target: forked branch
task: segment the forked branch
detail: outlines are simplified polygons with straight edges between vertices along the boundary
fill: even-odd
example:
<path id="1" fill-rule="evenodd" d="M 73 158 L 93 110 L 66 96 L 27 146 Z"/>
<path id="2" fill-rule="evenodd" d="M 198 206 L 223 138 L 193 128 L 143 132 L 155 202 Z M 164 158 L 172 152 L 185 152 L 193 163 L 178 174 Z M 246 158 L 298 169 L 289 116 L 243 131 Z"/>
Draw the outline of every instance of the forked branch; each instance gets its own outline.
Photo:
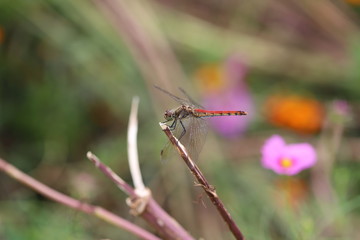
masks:
<path id="1" fill-rule="evenodd" d="M 112 181 L 124 192 L 129 196 L 126 201 L 126 202 L 130 208 L 130 213 L 135 216 L 140 216 L 146 221 L 165 239 L 173 239 L 192 240 L 194 239 L 190 234 L 159 206 L 157 202 L 153 199 L 150 189 L 146 188 L 142 180 L 141 172 L 139 164 L 137 149 L 137 128 L 138 130 L 137 112 L 139 101 L 139 97 L 134 97 L 132 103 L 128 131 L 128 152 L 129 164 L 135 187 L 135 189 L 118 176 L 107 166 L 98 159 L 95 155 L 90 152 L 87 153 L 87 157 Z"/>
<path id="2" fill-rule="evenodd" d="M 169 128 L 166 124 L 160 123 L 162 129 L 173 145 L 177 150 L 187 166 L 196 179 L 198 183 L 203 189 L 217 209 L 221 216 L 228 226 L 230 230 L 236 239 L 240 240 L 244 240 L 244 236 L 232 218 L 230 214 L 226 209 L 224 205 L 218 196 L 214 187 L 211 185 L 209 183 L 198 167 L 193 161 L 190 157 L 185 148 L 172 133 Z"/>
<path id="3" fill-rule="evenodd" d="M 151 195 L 145 197 L 137 195 L 136 191 L 129 185 L 117 175 L 107 166 L 100 161 L 95 155 L 88 151 L 87 157 L 112 181 L 125 193 L 130 197 L 127 199 L 127 203 L 131 209 L 130 213 L 134 215 L 140 216 L 147 222 L 165 239 L 172 239 L 193 240 L 194 238 L 188 233 L 170 216 L 164 211 L 152 197 Z"/>

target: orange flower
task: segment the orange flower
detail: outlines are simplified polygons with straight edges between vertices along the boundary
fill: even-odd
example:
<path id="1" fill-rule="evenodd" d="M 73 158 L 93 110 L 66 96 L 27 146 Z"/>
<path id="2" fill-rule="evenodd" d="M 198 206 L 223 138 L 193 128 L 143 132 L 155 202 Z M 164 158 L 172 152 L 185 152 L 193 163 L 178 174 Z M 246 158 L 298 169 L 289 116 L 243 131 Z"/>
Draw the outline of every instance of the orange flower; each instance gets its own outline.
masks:
<path id="1" fill-rule="evenodd" d="M 224 81 L 225 77 L 225 74 L 223 68 L 218 64 L 207 64 L 198 69 L 195 74 L 195 78 L 198 79 L 199 82 L 201 86 L 204 90 L 206 92 L 213 92 L 223 88 L 226 81 Z"/>
<path id="2" fill-rule="evenodd" d="M 313 133 L 319 131 L 322 125 L 324 117 L 324 108 L 322 104 L 316 100 L 294 95 L 286 96 L 279 95 L 275 95 L 270 97 L 266 102 L 265 107 L 265 113 L 268 120 L 273 124 L 277 126 L 290 128 L 296 131 L 304 133 Z"/>

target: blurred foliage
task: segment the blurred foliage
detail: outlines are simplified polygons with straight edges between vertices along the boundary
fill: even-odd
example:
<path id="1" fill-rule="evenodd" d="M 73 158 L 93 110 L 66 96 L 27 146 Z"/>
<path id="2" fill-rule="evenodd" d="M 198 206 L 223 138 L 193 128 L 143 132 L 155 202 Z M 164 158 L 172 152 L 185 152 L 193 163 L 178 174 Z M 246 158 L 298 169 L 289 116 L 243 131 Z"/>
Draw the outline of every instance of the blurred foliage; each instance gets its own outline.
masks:
<path id="1" fill-rule="evenodd" d="M 249 68 L 245 80 L 256 106 L 254 118 L 245 134 L 230 139 L 210 133 L 200 158 L 199 164 L 248 239 L 356 239 L 360 237 L 358 226 L 360 219 L 360 164 L 360 104 L 360 77 L 359 10 L 356 1 L 309 1 L 257 0 L 249 2 L 227 1 L 161 1 L 117 1 L 124 14 L 123 22 L 116 22 L 101 6 L 101 1 L 39 0 L 28 1 L 2 0 L 0 6 L 0 156 L 25 172 L 55 189 L 94 204 L 100 205 L 142 226 L 147 226 L 142 221 L 129 216 L 124 196 L 84 158 L 86 153 L 90 149 L 124 179 L 132 183 L 127 164 L 126 133 L 131 99 L 135 95 L 140 96 L 138 147 L 145 183 L 152 189 L 154 198 L 176 219 L 197 238 L 214 239 L 232 239 L 217 213 L 199 189 L 193 187 L 193 178 L 178 159 L 162 162 L 159 153 L 166 141 L 158 125 L 164 109 L 175 105 L 153 90 L 152 85 L 159 85 L 166 89 L 181 86 L 193 94 L 204 91 L 196 78 L 196 71 L 206 64 L 222 65 L 230 55 L 239 54 Z M 47 200 L 0 173 L 0 239 L 137 239 L 128 233 Z M 295 207 L 278 200 L 289 190 L 280 189 L 278 183 L 287 179 L 260 168 L 261 146 L 266 138 L 276 133 L 296 142 L 307 141 L 317 146 L 322 163 L 317 169 L 301 173 L 297 178 L 305 188 Z M 326 112 L 322 126 L 317 132 L 301 133 L 290 128 L 284 129 L 266 117 L 267 98 L 291 93 L 321 102 Z M 327 118 L 332 111 L 331 102 L 337 99 L 346 99 L 350 109 L 338 122 Z M 327 174 L 319 183 L 325 188 L 331 183 L 331 194 L 327 195 L 313 186 L 322 169 Z"/>

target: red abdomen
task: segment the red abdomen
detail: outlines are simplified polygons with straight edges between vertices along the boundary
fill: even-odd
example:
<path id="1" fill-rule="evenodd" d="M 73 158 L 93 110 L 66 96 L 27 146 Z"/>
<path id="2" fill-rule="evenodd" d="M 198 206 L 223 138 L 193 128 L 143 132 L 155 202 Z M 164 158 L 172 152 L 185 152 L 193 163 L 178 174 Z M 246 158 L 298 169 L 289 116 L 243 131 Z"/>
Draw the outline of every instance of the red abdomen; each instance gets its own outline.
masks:
<path id="1" fill-rule="evenodd" d="M 221 116 L 235 116 L 242 115 L 246 115 L 248 114 L 244 111 L 215 111 L 199 109 L 194 109 L 194 115 L 197 117 L 204 117 Z"/>

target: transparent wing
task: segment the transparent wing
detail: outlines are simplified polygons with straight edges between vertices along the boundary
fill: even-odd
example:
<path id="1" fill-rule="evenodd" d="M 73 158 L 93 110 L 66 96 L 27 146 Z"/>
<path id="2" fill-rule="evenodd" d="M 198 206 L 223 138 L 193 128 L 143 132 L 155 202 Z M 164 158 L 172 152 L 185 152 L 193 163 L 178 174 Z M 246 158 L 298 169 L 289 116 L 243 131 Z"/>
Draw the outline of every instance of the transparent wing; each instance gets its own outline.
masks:
<path id="1" fill-rule="evenodd" d="M 199 156 L 199 154 L 205 142 L 205 140 L 207 133 L 207 121 L 203 119 L 191 117 L 192 118 L 187 118 L 182 120 L 183 123 L 186 130 L 186 132 L 184 136 L 180 139 L 180 141 L 186 148 L 190 156 L 193 160 L 197 160 Z M 174 134 L 178 139 L 182 133 L 183 129 L 179 123 L 174 133 Z"/>
<path id="2" fill-rule="evenodd" d="M 192 159 L 196 161 L 199 157 L 199 155 L 204 145 L 207 133 L 208 128 L 207 121 L 203 119 L 199 118 L 195 118 L 193 117 L 189 119 L 189 126 L 187 129 L 186 135 L 188 135 L 189 136 L 184 136 L 185 139 L 180 141 L 184 142 L 185 147 L 187 148 Z"/>
<path id="3" fill-rule="evenodd" d="M 192 107 L 199 107 L 204 108 L 204 107 L 197 103 L 184 89 L 180 88 L 179 89 L 182 93 L 187 98 L 191 104 Z"/>
<path id="4" fill-rule="evenodd" d="M 154 86 L 155 88 L 166 94 L 179 103 L 183 105 L 188 105 L 189 103 L 189 101 L 178 97 L 163 89 L 155 85 Z"/>
<path id="5" fill-rule="evenodd" d="M 182 93 L 187 99 L 183 99 L 178 97 L 167 91 L 155 85 L 154 86 L 155 88 L 161 91 L 166 94 L 179 103 L 183 105 L 192 106 L 190 107 L 197 108 L 205 108 L 199 104 L 190 97 L 184 89 L 180 88 L 179 89 Z"/>
<path id="6" fill-rule="evenodd" d="M 161 151 L 161 160 L 166 161 L 170 159 L 168 158 L 171 158 L 176 155 L 175 153 L 175 149 L 172 145 L 170 141 L 167 141 L 167 142 Z"/>
<path id="7" fill-rule="evenodd" d="M 193 160 L 198 160 L 199 156 L 205 142 L 206 137 L 208 128 L 207 127 L 207 121 L 203 119 L 199 118 L 195 118 L 191 117 L 192 118 L 187 118 L 182 120 L 184 126 L 186 130 L 186 132 L 180 140 L 180 142 L 184 145 L 188 152 L 188 153 Z M 173 154 L 176 152 L 174 147 L 169 141 L 167 143 L 161 152 L 161 159 L 165 160 L 177 154 Z M 173 131 L 174 137 L 178 138 L 182 135 L 183 129 L 179 121 L 176 127 Z"/>
<path id="8" fill-rule="evenodd" d="M 186 147 L 190 156 L 193 160 L 197 160 L 200 152 L 204 144 L 207 133 L 207 124 L 206 120 L 189 116 L 189 117 L 181 120 L 184 126 L 184 129 L 179 120 L 178 120 L 176 128 L 172 131 L 175 137 L 179 138 L 183 132 L 185 127 L 186 132 L 179 141 Z M 166 94 L 179 103 L 183 105 L 189 106 L 195 108 L 201 107 L 201 105 L 197 104 L 182 88 L 178 88 L 188 100 L 183 99 L 178 97 L 163 89 L 157 86 L 153 86 L 157 89 Z M 174 148 L 170 143 L 167 143 L 161 152 L 161 158 L 164 159 L 170 158 L 168 157 L 172 155 Z"/>

